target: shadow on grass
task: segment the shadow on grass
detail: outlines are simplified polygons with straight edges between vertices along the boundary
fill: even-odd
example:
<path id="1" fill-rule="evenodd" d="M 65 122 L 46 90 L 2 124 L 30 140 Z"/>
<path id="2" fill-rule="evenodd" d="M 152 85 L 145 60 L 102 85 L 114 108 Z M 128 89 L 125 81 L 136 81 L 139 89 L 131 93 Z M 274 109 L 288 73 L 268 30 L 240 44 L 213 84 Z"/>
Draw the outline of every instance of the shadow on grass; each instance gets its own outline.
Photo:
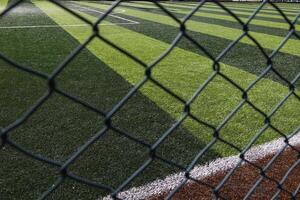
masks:
<path id="1" fill-rule="evenodd" d="M 226 55 L 221 61 L 221 62 L 257 75 L 261 74 L 267 66 L 267 61 L 259 49 L 255 46 L 238 42 Z M 128 19 L 140 22 L 140 25 L 131 25 L 119 24 L 123 27 L 169 44 L 174 40 L 179 31 L 178 27 L 171 26 L 159 23 L 159 17 L 157 22 L 134 17 L 125 14 L 119 14 L 117 15 Z M 216 30 L 216 35 L 214 36 L 196 32 L 188 30 L 188 25 L 187 28 L 187 34 L 204 47 L 209 52 L 216 57 L 233 41 L 222 38 L 222 30 Z M 292 81 L 299 72 L 299 68 L 296 63 L 300 63 L 300 57 L 286 53 L 278 52 L 273 59 L 274 67 L 285 79 Z M 184 37 L 177 45 L 178 47 L 201 55 L 206 56 L 198 47 L 186 39 Z M 278 82 L 286 86 L 287 86 L 286 82 L 284 81 L 276 74 L 271 70 L 265 77 Z M 275 35 L 280 32 L 264 27 L 266 33 L 273 35 Z M 105 11 L 90 5 L 91 6 L 85 5 L 87 7 L 104 12 Z M 216 19 L 210 19 L 210 24 L 218 24 Z M 98 14 L 94 12 L 85 12 L 93 16 L 98 16 Z M 157 14 L 165 14 L 158 9 L 154 9 Z M 152 13 L 152 10 L 145 11 L 141 8 L 134 8 L 138 10 Z M 269 55 L 273 52 L 269 49 L 264 49 Z M 199 21 L 199 17 L 193 17 L 192 20 Z M 255 31 L 255 25 L 251 26 L 251 31 Z M 69 3 L 68 7 L 78 3 Z M 300 82 L 298 81 L 294 85 L 299 86 Z M 286 35 L 288 31 L 286 29 L 285 34 Z M 235 24 L 239 27 L 238 23 Z"/>
<path id="2" fill-rule="evenodd" d="M 12 139 L 26 148 L 40 155 L 63 162 L 91 137 L 103 127 L 103 118 L 64 97 L 54 93 L 28 121 L 10 133 Z M 125 180 L 149 158 L 149 149 L 117 133 L 110 130 L 70 166 L 69 170 L 77 174 L 101 183 L 116 187 Z M 108 111 L 132 88 L 130 84 L 95 57 L 88 50 L 83 50 L 80 54 L 57 78 L 56 82 L 58 88 L 78 97 L 101 110 Z M 79 44 L 69 35 L 60 28 L 51 28 L 49 29 L 21 29 L 17 31 L 9 29 L 0 32 L 0 51 L 18 62 L 47 73 L 51 73 L 60 62 Z M 0 170 L 0 189 L 1 197 L 5 199 L 35 199 L 53 184 L 58 175 L 59 169 L 31 159 L 7 145 L 0 151 Z M 128 102 L 113 118 L 112 122 L 114 126 L 127 131 L 131 136 L 152 144 L 176 121 L 169 114 L 162 110 L 154 103 L 138 92 Z M 17 70 L 1 61 L 0 69 L 1 73 L 1 98 L 0 105 L 1 109 L 0 126 L 5 127 L 14 121 L 38 99 L 47 89 L 47 83 L 26 73 Z M 183 127 L 179 127 L 164 143 L 157 151 L 157 155 L 185 166 L 189 164 L 197 153 L 205 146 L 205 142 L 194 136 Z M 101 194 L 106 194 L 104 191 L 84 186 L 68 179 L 50 198 L 56 199 L 94 199 Z M 51 20 L 31 4 L 25 3 L 21 5 L 34 11 L 34 15 L 9 15 L 0 20 L 17 25 L 44 24 L 54 24 Z M 137 186 L 167 175 L 179 169 L 155 160 L 151 166 L 134 181 L 133 185 Z M 217 153 L 211 151 L 203 158 L 203 162 L 218 157 Z"/>

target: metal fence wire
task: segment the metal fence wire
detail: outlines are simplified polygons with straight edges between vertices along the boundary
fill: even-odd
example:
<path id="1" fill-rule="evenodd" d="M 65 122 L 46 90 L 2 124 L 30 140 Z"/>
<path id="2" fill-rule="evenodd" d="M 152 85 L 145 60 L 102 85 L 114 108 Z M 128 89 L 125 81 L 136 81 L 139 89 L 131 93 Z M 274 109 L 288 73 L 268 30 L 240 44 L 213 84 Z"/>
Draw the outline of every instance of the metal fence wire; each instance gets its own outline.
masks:
<path id="1" fill-rule="evenodd" d="M 245 23 L 235 14 L 221 2 L 217 1 L 212 2 L 234 18 L 241 26 L 243 30 L 240 36 L 233 41 L 216 57 L 210 54 L 203 46 L 187 33 L 186 28 L 186 24 L 189 20 L 207 1 L 201 1 L 183 19 L 179 19 L 158 1 L 150 1 L 168 16 L 177 22 L 178 26 L 178 33 L 169 47 L 155 61 L 150 64 L 146 63 L 113 42 L 103 36 L 99 31 L 98 25 L 102 23 L 110 13 L 119 6 L 122 0 L 114 1 L 108 10 L 94 23 L 65 6 L 64 1 L 50 0 L 49 1 L 82 20 L 93 30 L 91 35 L 69 55 L 64 60 L 54 71 L 51 75 L 36 71 L 28 67 L 19 64 L 13 60 L 7 57 L 0 52 L 1 59 L 19 70 L 48 81 L 48 91 L 31 107 L 22 116 L 6 127 L 1 128 L 0 132 L 1 140 L 1 147 L 8 145 L 28 156 L 34 159 L 52 166 L 59 168 L 60 178 L 46 191 L 39 197 L 44 200 L 63 183 L 67 177 L 83 184 L 106 190 L 113 199 L 122 199 L 117 195 L 146 169 L 156 158 L 168 165 L 172 165 L 185 172 L 185 180 L 167 195 L 165 199 L 171 199 L 176 192 L 181 188 L 190 180 L 200 184 L 204 184 L 212 189 L 216 199 L 226 199 L 220 192 L 221 189 L 235 171 L 242 163 L 246 162 L 260 171 L 261 176 L 249 191 L 245 197 L 245 199 L 249 198 L 259 184 L 263 179 L 267 179 L 275 183 L 279 191 L 283 191 L 290 195 L 291 199 L 295 199 L 300 189 L 300 183 L 296 190 L 292 193 L 283 186 L 284 181 L 288 178 L 289 172 L 298 165 L 292 165 L 281 181 L 276 180 L 265 173 L 279 155 L 281 155 L 286 148 L 292 148 L 300 154 L 299 150 L 289 142 L 290 138 L 300 131 L 300 126 L 292 133 L 287 135 L 276 128 L 271 122 L 271 118 L 278 109 L 284 105 L 288 98 L 294 96 L 300 102 L 300 97 L 296 92 L 296 83 L 300 78 L 299 72 L 291 82 L 285 78 L 273 67 L 273 59 L 293 35 L 300 40 L 300 36 L 295 30 L 295 26 L 300 16 L 300 11 L 292 22 L 277 5 L 268 0 L 261 1 Z M 84 101 L 72 95 L 62 91 L 56 87 L 56 78 L 69 63 L 93 40 L 101 40 L 140 65 L 144 70 L 145 74 L 137 84 L 108 112 L 101 111 Z M 10 138 L 10 133 L 29 119 L 37 110 L 54 93 L 59 94 L 88 109 L 97 113 L 105 118 L 105 126 L 93 136 L 64 162 L 62 163 L 33 153 Z M 108 130 L 112 130 L 149 149 L 149 158 L 130 176 L 121 184 L 116 188 L 96 182 L 86 178 L 79 176 L 68 171 L 69 166 L 84 152 L 94 143 L 102 137 Z M 128 133 L 113 126 L 111 122 L 111 117 L 127 103 L 127 101 L 147 82 L 151 82 L 182 103 L 182 112 L 181 116 L 168 130 L 161 134 L 161 137 L 153 144 L 149 144 L 134 137 Z M 151 74 L 152 70 L 166 57 L 170 54 L 182 38 L 186 38 L 206 54 L 213 62 L 212 68 L 213 72 L 205 82 L 194 93 L 188 101 L 184 100 L 171 90 L 154 78 Z M 181 166 L 169 160 L 164 159 L 156 154 L 156 150 L 175 129 L 183 123 L 188 117 L 194 121 L 207 127 L 214 131 L 213 138 L 204 148 L 200 150 L 191 163 L 187 166 Z M 191 106 L 196 98 L 201 94 L 214 79 L 219 76 L 221 77 L 241 92 L 240 102 L 225 119 L 223 122 L 216 127 L 206 122 L 199 119 L 191 113 Z M 220 60 L 236 45 L 245 37 L 249 38 L 258 48 L 260 52 L 265 58 L 265 68 L 261 74 L 245 89 L 223 73 L 220 69 Z M 231 169 L 219 184 L 215 187 L 194 178 L 190 174 L 196 164 L 202 157 L 218 141 L 230 146 L 240 152 L 240 161 L 235 167 Z M 277 48 L 269 55 L 258 41 L 253 37 L 249 31 L 249 26 L 252 21 L 265 5 L 269 5 L 276 10 L 290 27 L 288 32 Z M 264 116 L 264 126 L 255 135 L 245 149 L 241 149 L 230 141 L 227 141 L 220 136 L 219 132 L 240 109 L 244 105 L 248 105 L 254 110 Z M 270 113 L 265 113 L 250 101 L 248 97 L 248 93 L 268 72 L 274 72 L 284 82 L 288 85 L 289 91 L 281 101 L 274 107 Z M 246 159 L 245 155 L 250 148 L 268 127 L 273 130 L 284 138 L 285 145 L 269 162 L 265 167 L 261 167 Z M 0 19 L 23 1 L 19 0 L 7 6 L 0 15 Z M 273 199 L 277 198 L 280 192 L 273 195 Z"/>

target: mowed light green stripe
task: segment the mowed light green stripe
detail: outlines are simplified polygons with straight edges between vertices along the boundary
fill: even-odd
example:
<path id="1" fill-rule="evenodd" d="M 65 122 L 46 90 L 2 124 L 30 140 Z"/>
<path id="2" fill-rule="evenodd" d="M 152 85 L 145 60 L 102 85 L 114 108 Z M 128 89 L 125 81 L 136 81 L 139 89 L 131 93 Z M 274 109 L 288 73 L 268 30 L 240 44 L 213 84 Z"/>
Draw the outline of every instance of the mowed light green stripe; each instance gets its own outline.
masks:
<path id="1" fill-rule="evenodd" d="M 276 22 L 261 20 L 255 19 L 251 21 L 252 26 L 253 25 L 257 25 L 267 27 L 285 29 L 289 30 L 289 24 L 285 22 Z M 202 13 L 201 11 L 194 13 L 194 16 L 205 17 L 213 19 L 219 19 L 228 21 L 237 22 L 238 24 L 237 20 L 228 14 L 227 15 L 221 14 L 206 13 Z M 173 13 L 177 13 L 186 15 L 190 13 L 192 11 L 188 10 L 174 10 Z M 245 17 L 240 17 L 238 18 L 245 22 L 249 19 Z M 161 3 L 166 6 L 168 5 Z M 134 3 L 133 5 L 135 5 Z"/>
<path id="2" fill-rule="evenodd" d="M 231 40 L 235 40 L 243 33 L 242 29 L 238 29 L 225 27 L 219 25 L 211 24 L 189 20 L 187 23 L 187 29 L 193 31 L 198 32 Z M 125 15 L 131 16 L 159 23 L 178 27 L 178 23 L 168 16 L 163 15 L 155 13 L 153 13 L 126 8 L 124 8 L 125 12 Z M 251 32 L 251 35 L 259 42 L 262 47 L 267 48 L 272 50 L 276 49 L 279 45 L 284 39 L 284 37 L 277 36 L 255 32 Z M 300 41 L 295 39 L 289 39 L 289 42 L 284 45 L 280 51 L 286 53 L 294 55 L 300 56 Z M 106 5 L 102 5 L 95 3 L 82 2 L 78 2 L 78 4 L 91 6 L 95 8 L 107 9 L 111 6 Z M 245 37 L 239 42 L 256 46 L 251 40 Z"/>
<path id="3" fill-rule="evenodd" d="M 247 10 L 252 10 L 260 6 L 260 3 L 256 4 L 253 6 L 252 6 L 248 4 L 243 3 L 235 4 L 226 3 L 222 4 L 229 8 L 236 9 Z M 277 4 L 277 5 L 283 12 L 288 14 L 289 13 L 294 13 L 294 14 L 299 12 L 299 10 L 300 6 L 296 4 L 293 4 L 293 7 L 283 7 L 282 4 Z M 269 6 L 268 4 L 263 7 L 263 11 L 267 11 L 277 13 L 276 9 L 270 5 Z M 209 3 L 205 5 L 207 5 L 211 7 L 218 7 L 218 5 Z"/>
<path id="4" fill-rule="evenodd" d="M 129 3 L 123 3 L 120 5 L 128 5 L 126 6 L 134 5 L 135 7 L 146 8 L 155 8 L 159 9 L 157 6 L 153 5 L 152 5 L 148 2 L 133 2 Z M 198 4 L 196 4 L 193 6 L 183 6 L 180 4 L 163 3 L 159 3 L 169 8 L 175 9 L 179 9 L 183 8 L 192 10 Z M 262 17 L 266 17 L 271 19 L 273 18 L 280 19 L 284 20 L 282 16 L 275 12 L 272 14 L 266 14 L 263 12 L 259 12 L 257 15 L 257 16 Z M 201 12 L 201 10 L 218 12 L 223 13 L 225 12 L 222 8 L 218 7 L 213 7 L 207 6 L 205 3 L 205 5 L 200 8 L 202 9 L 199 9 L 199 12 Z M 246 14 L 250 16 L 254 11 L 254 9 L 247 11 L 236 11 L 232 10 L 235 14 L 239 15 L 240 14 Z M 295 18 L 296 14 L 296 13 L 292 14 L 287 14 L 287 15 L 291 20 Z M 278 14 L 279 15 L 274 15 L 274 14 Z M 300 8 L 299 6 L 299 10 L 300 12 Z"/>
<path id="5" fill-rule="evenodd" d="M 122 6 L 123 5 L 130 6 L 134 4 L 135 7 L 142 8 L 148 8 L 155 9 L 159 9 L 156 5 L 152 4 L 151 6 L 151 4 L 147 5 L 148 4 L 141 4 L 137 3 L 133 2 L 135 3 L 131 2 L 124 2 L 119 5 Z"/>
<path id="6" fill-rule="evenodd" d="M 8 0 L 0 0 L 0 12 L 5 9 L 8 3 Z"/>
<path id="7" fill-rule="evenodd" d="M 220 12 L 221 13 L 220 15 L 223 20 L 224 14 L 229 15 L 228 13 L 221 8 L 219 7 L 210 7 L 205 4 L 205 5 L 200 8 L 198 12 L 201 13 L 201 10 L 208 11 Z M 274 14 L 268 14 L 262 13 L 264 12 L 260 12 L 255 16 L 260 17 L 266 17 L 272 19 L 272 18 L 281 19 L 284 21 L 283 17 L 278 13 L 274 12 Z M 183 7 L 182 5 L 165 3 L 160 3 L 163 5 L 169 8 L 173 8 L 178 9 L 183 8 L 192 10 L 196 6 L 185 6 Z M 250 16 L 254 11 L 254 9 L 253 9 L 249 11 L 236 11 L 232 10 L 232 12 L 238 15 L 240 14 L 244 15 L 248 15 Z M 296 14 L 296 13 L 293 14 L 287 14 L 287 15 L 291 21 L 292 20 L 295 18 Z M 142 7 L 143 5 L 148 6 L 147 4 L 135 3 L 134 4 L 135 6 L 138 5 Z M 207 13 L 203 13 L 203 16 L 207 16 Z M 244 17 L 240 19 L 246 20 L 248 19 Z M 254 19 L 252 23 L 254 23 L 255 20 Z M 260 21 L 264 21 L 262 20 L 257 20 Z M 300 9 L 299 7 L 299 11 L 300 13 Z M 275 14 L 279 14 L 277 15 L 273 15 Z M 131 4 L 133 4 L 132 2 Z M 187 10 L 186 12 L 188 12 Z M 269 20 L 268 22 L 270 22 Z"/>
<path id="8" fill-rule="evenodd" d="M 252 7 L 247 7 L 247 5 L 245 5 L 242 7 L 229 6 L 228 4 L 224 3 L 222 4 L 227 8 L 235 10 L 234 9 L 245 11 L 247 12 L 252 11 L 252 13 L 255 9 L 255 8 L 259 7 L 259 4 L 256 5 L 258 6 Z M 196 6 L 198 4 L 190 5 L 173 4 L 171 3 L 162 3 L 160 4 L 174 6 L 184 8 L 191 8 Z M 288 15 L 296 15 L 300 10 L 293 10 L 295 11 L 285 10 L 283 8 L 284 13 Z M 205 3 L 207 4 L 204 4 L 204 7 L 209 8 L 214 8 L 223 9 L 219 6 L 214 4 Z M 270 10 L 262 9 L 261 11 L 265 13 L 277 13 L 279 12 L 275 10 L 275 7 L 274 10 Z M 149 2 L 138 2 L 144 4 L 149 4 Z"/>
<path id="9" fill-rule="evenodd" d="M 212 63 L 208 58 L 179 48 L 175 48 L 170 55 L 154 68 L 152 76 L 184 98 L 188 99 L 199 86 L 213 73 L 212 68 Z M 237 104 L 241 99 L 242 94 L 221 78 L 217 78 L 210 86 L 211 92 L 206 94 L 209 101 L 198 101 L 192 104 L 192 111 L 201 116 L 211 123 L 220 123 L 224 118 Z M 118 26 L 101 27 L 101 34 L 128 51 L 148 63 L 159 57 L 162 52 L 169 47 L 169 44 L 160 41 Z M 133 85 L 144 77 L 144 68 L 138 65 L 130 59 L 105 43 L 99 40 L 94 40 L 87 48 L 102 61 L 127 80 Z M 272 108 L 273 104 L 283 98 L 283 94 L 287 93 L 288 89 L 280 84 L 267 79 L 263 79 L 260 84 L 255 87 L 249 96 L 252 101 L 264 111 L 269 112 Z M 139 90 L 164 110 L 169 113 L 175 118 L 178 118 L 183 109 L 183 104 L 178 102 L 152 83 L 148 83 Z M 241 126 L 232 122 L 233 125 L 228 128 L 224 128 L 227 138 L 237 145 L 245 145 L 251 136 L 251 132 L 257 127 L 257 115 L 250 114 L 252 109 L 245 109 L 250 124 L 245 126 Z M 47 2 L 42 2 L 38 1 L 34 3 L 58 24 L 76 24 L 81 22 L 77 19 L 54 5 Z M 242 70 L 226 65 L 222 65 L 222 72 L 228 75 L 243 87 L 245 87 L 252 81 L 258 77 Z M 291 128 L 297 119 L 300 119 L 300 112 L 295 112 L 297 101 L 291 100 L 292 104 L 285 107 L 285 111 L 279 119 L 275 120 L 281 124 L 290 124 L 287 127 Z M 81 27 L 61 27 L 81 43 L 92 34 L 91 28 Z M 191 132 L 206 142 L 211 139 L 211 134 L 205 135 L 199 125 L 188 119 L 184 124 Z M 222 146 L 218 146 L 214 148 L 223 156 L 230 155 L 235 152 L 231 148 Z M 83 13 L 79 13 L 83 16 L 91 20 L 96 20 L 96 18 Z M 272 137 L 268 133 L 265 139 L 268 140 Z M 237 137 L 236 133 L 244 133 Z M 230 98 L 223 99 L 230 94 Z M 292 116 L 294 112 L 298 116 Z M 208 104 L 214 104 L 209 107 Z"/>

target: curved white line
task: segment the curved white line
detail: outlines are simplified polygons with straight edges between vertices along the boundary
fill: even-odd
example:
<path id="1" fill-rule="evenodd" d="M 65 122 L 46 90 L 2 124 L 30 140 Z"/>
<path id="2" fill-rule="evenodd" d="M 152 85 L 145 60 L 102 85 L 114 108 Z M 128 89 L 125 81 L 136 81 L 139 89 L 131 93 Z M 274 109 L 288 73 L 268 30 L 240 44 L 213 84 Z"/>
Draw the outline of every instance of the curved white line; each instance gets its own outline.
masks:
<path id="1" fill-rule="evenodd" d="M 176 188 L 179 184 L 185 180 L 185 172 L 181 172 L 168 176 L 164 179 L 159 179 L 155 181 L 139 187 L 134 187 L 126 191 L 119 193 L 118 196 L 120 199 L 131 200 L 146 199 L 172 190 Z M 222 171 L 226 171 L 231 169 L 237 165 L 240 161 L 239 154 L 234 156 L 223 158 L 219 158 L 207 164 L 197 166 L 191 171 L 190 176 L 196 179 L 203 179 L 216 173 Z M 265 156 L 274 154 L 284 148 L 286 144 L 283 138 L 281 138 L 252 148 L 245 154 L 245 158 L 251 162 L 253 162 L 265 157 Z M 296 146 L 300 144 L 300 133 L 298 133 L 289 140 L 289 144 Z M 112 200 L 111 196 L 107 196 L 101 199 L 105 200 Z"/>

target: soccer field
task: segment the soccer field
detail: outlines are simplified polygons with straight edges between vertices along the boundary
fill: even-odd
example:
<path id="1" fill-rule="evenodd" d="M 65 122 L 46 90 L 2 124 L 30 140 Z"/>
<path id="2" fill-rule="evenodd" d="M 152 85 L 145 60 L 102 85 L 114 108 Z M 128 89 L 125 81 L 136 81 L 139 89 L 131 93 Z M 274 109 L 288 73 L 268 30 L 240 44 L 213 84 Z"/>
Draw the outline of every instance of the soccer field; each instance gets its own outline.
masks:
<path id="1" fill-rule="evenodd" d="M 119 5 L 97 26 L 100 36 L 113 43 L 115 47 L 95 36 L 70 62 L 65 62 L 69 55 L 93 34 L 92 26 L 52 3 L 45 1 L 24 1 L 0 18 L 0 117 L 1 139 L 4 145 L 0 152 L 0 199 L 31 199 L 36 199 L 60 180 L 60 167 L 68 163 L 63 172 L 69 175 L 59 187 L 50 194 L 49 199 L 96 199 L 107 194 L 123 185 L 125 190 L 135 186 L 139 186 L 187 168 L 193 161 L 197 164 L 203 164 L 221 157 L 235 155 L 252 146 L 251 140 L 256 136 L 253 146 L 299 131 L 300 119 L 300 40 L 293 35 L 280 50 L 276 50 L 289 32 L 290 27 L 283 17 L 270 5 L 266 5 L 249 24 L 249 33 L 261 46 L 268 56 L 277 51 L 272 58 L 273 69 L 264 74 L 269 62 L 255 43 L 245 36 L 222 57 L 222 52 L 243 33 L 243 26 L 233 17 L 214 3 L 206 3 L 186 22 L 186 33 L 194 42 L 183 36 L 169 54 L 157 63 L 157 59 L 168 50 L 180 31 L 179 24 L 155 4 L 148 2 L 126 2 Z M 94 23 L 110 8 L 112 2 L 61 1 L 68 9 Z M 196 2 L 161 3 L 161 5 L 179 19 L 183 19 L 195 7 Z M 245 22 L 259 4 L 235 3 L 222 3 Z M 277 4 L 292 22 L 300 11 L 300 4 Z M 147 168 L 128 184 L 123 183 L 146 162 Z M 26 120 L 27 111 L 40 100 L 41 104 Z M 212 145 L 198 160 L 193 160 L 208 144 Z M 219 71 L 213 68 L 214 62 L 210 57 L 219 60 Z M 22 66 L 18 68 L 2 58 L 4 57 Z M 300 20 L 296 24 L 296 33 L 299 35 Z M 6 2 L 0 3 L 0 10 L 4 9 Z M 47 81 L 50 76 L 56 84 Z M 135 57 L 125 56 L 124 51 Z M 105 116 L 111 116 L 110 120 L 105 120 Z M 48 159 L 39 161 L 40 156 Z M 151 72 L 145 69 L 151 65 Z M 172 126 L 174 131 L 168 132 Z M 132 97 L 130 91 L 135 91 Z"/>

